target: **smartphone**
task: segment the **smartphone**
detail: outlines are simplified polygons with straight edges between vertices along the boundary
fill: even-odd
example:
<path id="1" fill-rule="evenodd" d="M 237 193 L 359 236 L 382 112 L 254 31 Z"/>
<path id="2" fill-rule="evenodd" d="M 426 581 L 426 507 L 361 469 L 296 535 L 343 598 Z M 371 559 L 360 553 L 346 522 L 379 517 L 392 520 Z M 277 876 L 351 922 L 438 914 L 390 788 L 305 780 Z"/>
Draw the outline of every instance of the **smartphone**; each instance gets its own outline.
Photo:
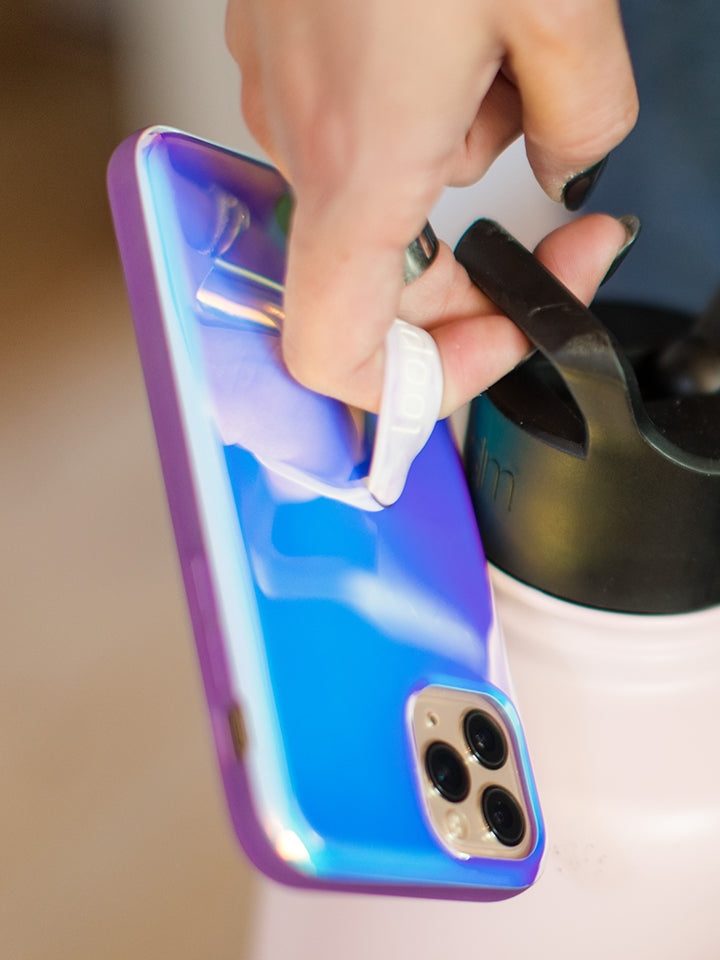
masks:
<path id="1" fill-rule="evenodd" d="M 365 480 L 372 436 L 343 405 L 299 386 L 285 370 L 280 349 L 286 240 L 292 203 L 288 185 L 273 168 L 167 127 L 140 131 L 116 150 L 108 171 L 110 195 L 225 792 L 235 830 L 250 860 L 271 878 L 297 886 L 458 899 L 500 899 L 528 887 L 537 876 L 544 848 L 544 829 L 523 731 L 513 701 L 486 565 L 459 456 L 447 425 L 440 422 L 412 467 L 405 490 L 395 505 L 383 510 L 368 497 Z"/>

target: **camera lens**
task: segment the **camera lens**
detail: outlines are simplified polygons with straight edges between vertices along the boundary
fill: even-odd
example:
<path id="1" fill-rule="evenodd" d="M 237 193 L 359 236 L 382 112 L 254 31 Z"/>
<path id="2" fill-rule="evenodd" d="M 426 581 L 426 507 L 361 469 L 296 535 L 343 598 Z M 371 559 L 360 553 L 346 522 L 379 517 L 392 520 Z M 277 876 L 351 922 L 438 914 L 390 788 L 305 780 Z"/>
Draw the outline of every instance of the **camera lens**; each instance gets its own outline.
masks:
<path id="1" fill-rule="evenodd" d="M 525 834 L 525 820 L 522 811 L 514 797 L 504 788 L 497 786 L 487 787 L 483 794 L 481 803 L 483 814 L 490 829 L 500 842 L 507 846 L 515 846 L 520 843 Z"/>
<path id="2" fill-rule="evenodd" d="M 479 710 L 473 710 L 466 714 L 464 722 L 464 731 L 467 742 L 474 755 L 483 766 L 490 769 L 497 769 L 503 765 L 507 757 L 507 744 L 505 736 L 496 721 L 486 712 Z"/>
<path id="3" fill-rule="evenodd" d="M 458 752 L 448 744 L 436 740 L 428 748 L 425 757 L 425 764 L 427 773 L 433 784 L 442 796 L 449 801 L 457 803 L 463 800 L 468 794 L 470 786 L 470 780 L 468 771 L 462 758 Z"/>

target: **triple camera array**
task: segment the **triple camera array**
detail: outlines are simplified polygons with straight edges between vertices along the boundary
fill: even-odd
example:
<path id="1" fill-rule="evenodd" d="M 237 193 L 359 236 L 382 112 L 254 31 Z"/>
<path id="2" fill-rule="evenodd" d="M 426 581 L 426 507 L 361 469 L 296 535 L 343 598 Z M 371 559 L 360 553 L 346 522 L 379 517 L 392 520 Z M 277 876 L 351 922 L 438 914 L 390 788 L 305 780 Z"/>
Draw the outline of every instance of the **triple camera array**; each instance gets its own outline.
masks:
<path id="1" fill-rule="evenodd" d="M 468 764 L 459 751 L 449 743 L 442 740 L 432 740 L 427 747 L 424 756 L 426 774 L 434 787 L 443 798 L 453 804 L 459 804 L 466 800 L 471 790 L 471 777 Z M 483 788 L 478 800 L 480 809 L 488 828 L 500 843 L 508 847 L 514 847 L 521 843 L 526 833 L 525 817 L 519 804 L 510 791 L 498 784 L 490 783 Z M 462 723 L 463 734 L 472 758 L 488 770 L 495 771 L 503 767 L 508 757 L 508 747 L 507 738 L 497 722 L 485 710 L 473 709 L 465 714 Z"/>

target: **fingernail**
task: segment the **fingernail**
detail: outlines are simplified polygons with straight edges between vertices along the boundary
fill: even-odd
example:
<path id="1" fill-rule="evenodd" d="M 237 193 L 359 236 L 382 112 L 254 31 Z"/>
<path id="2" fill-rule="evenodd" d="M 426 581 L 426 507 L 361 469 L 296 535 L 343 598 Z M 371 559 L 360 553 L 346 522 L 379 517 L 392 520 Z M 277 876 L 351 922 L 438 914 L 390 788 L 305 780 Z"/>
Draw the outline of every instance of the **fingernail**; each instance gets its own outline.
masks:
<path id="1" fill-rule="evenodd" d="M 429 267 L 437 255 L 439 247 L 439 242 L 430 224 L 426 222 L 425 226 L 417 238 L 410 243 L 405 251 L 403 280 L 406 285 L 421 276 Z"/>
<path id="2" fill-rule="evenodd" d="M 627 255 L 634 244 L 642 229 L 642 225 L 640 219 L 634 215 L 626 215 L 618 219 L 625 229 L 626 233 L 626 241 L 617 254 L 600 284 L 600 287 L 607 282 L 614 274 Z"/>
<path id="3" fill-rule="evenodd" d="M 377 422 L 373 452 L 367 486 L 374 499 L 384 507 L 396 502 L 403 490 L 411 464 L 430 436 L 439 415 L 443 393 L 443 371 L 437 347 L 433 338 L 426 330 L 396 319 L 386 337 L 385 374 L 381 406 Z"/>
<path id="4" fill-rule="evenodd" d="M 569 180 L 564 187 L 562 197 L 563 203 L 568 211 L 577 211 L 589 197 L 607 163 L 608 158 L 606 157 L 593 166 Z"/>

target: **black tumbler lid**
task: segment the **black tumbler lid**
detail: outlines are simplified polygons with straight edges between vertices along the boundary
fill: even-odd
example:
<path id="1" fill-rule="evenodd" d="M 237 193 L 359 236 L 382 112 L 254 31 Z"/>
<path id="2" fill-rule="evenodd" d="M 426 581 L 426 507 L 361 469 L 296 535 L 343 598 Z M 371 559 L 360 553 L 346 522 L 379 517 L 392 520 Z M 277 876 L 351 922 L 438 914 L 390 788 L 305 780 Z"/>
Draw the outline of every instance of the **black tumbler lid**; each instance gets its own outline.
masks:
<path id="1" fill-rule="evenodd" d="M 617 611 L 651 614 L 687 612 L 720 603 L 720 395 L 677 397 L 665 395 L 654 380 L 651 358 L 672 338 L 687 331 L 691 318 L 632 307 L 612 311 L 616 336 L 525 249 L 496 224 L 481 219 L 463 235 L 454 253 L 475 284 L 519 327 L 540 351 L 473 402 L 465 451 L 469 485 L 488 559 L 507 573 L 539 589 L 575 603 Z"/>

